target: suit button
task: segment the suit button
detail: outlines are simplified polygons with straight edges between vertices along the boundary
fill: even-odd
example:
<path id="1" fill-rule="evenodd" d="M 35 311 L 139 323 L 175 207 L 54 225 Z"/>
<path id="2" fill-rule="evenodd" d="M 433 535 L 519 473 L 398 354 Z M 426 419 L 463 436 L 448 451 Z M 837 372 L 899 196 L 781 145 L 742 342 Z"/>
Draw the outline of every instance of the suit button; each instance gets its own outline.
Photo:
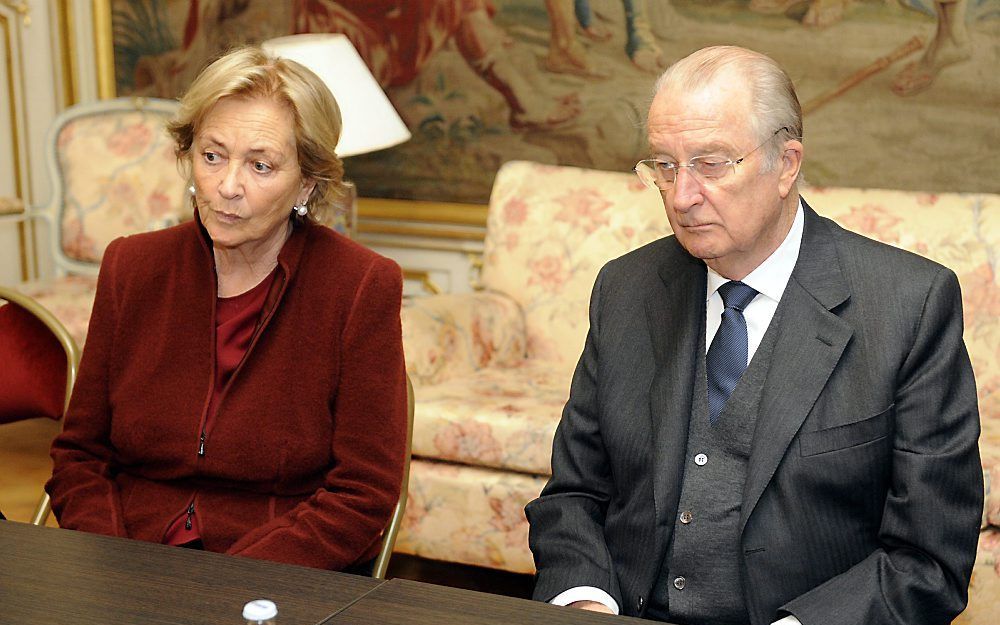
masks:
<path id="1" fill-rule="evenodd" d="M 684 510 L 686 511 L 681 512 L 680 517 L 679 517 L 682 524 L 688 524 L 692 521 L 693 517 L 692 512 Z"/>
<path id="2" fill-rule="evenodd" d="M 704 466 L 708 461 L 707 455 L 703 453 L 700 453 L 695 456 L 694 460 L 697 466 Z"/>
<path id="3" fill-rule="evenodd" d="M 678 590 L 684 590 L 686 583 L 686 577 L 680 576 L 674 579 L 673 583 L 674 587 Z"/>
<path id="4" fill-rule="evenodd" d="M 641 612 L 643 608 L 644 604 L 644 598 L 641 596 L 639 596 L 637 602 L 637 612 Z"/>

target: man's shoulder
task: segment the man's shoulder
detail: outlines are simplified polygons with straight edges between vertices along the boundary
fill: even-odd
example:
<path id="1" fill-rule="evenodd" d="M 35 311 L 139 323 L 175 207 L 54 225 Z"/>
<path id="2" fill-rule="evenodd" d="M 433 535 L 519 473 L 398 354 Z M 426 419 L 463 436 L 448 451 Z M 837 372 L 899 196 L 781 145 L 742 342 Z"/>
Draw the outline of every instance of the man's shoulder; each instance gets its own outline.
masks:
<path id="1" fill-rule="evenodd" d="M 682 260 L 687 260 L 691 258 L 672 234 L 650 242 L 609 261 L 605 265 L 603 270 L 605 274 L 612 275 L 642 276 L 647 275 L 655 276 L 660 267 L 664 266 L 668 267 Z"/>
<path id="2" fill-rule="evenodd" d="M 895 281 L 923 277 L 931 278 L 943 270 L 950 271 L 948 268 L 933 260 L 918 254 L 847 229 L 827 217 L 819 217 L 836 242 L 839 257 L 843 268 L 853 274 L 874 278 L 881 277 Z"/>
<path id="3" fill-rule="evenodd" d="M 609 299 L 634 298 L 639 295 L 654 293 L 676 281 L 687 283 L 700 272 L 704 275 L 705 267 L 703 262 L 690 256 L 673 235 L 669 235 L 646 244 L 608 262 L 603 267 L 598 278 L 599 290 Z"/>

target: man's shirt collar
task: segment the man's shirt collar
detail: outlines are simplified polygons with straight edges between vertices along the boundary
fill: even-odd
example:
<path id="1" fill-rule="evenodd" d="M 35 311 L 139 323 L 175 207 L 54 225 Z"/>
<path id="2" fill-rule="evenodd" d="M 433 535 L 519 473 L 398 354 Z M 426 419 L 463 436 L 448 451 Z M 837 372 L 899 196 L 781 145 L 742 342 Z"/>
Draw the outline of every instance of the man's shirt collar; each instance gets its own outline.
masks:
<path id="1" fill-rule="evenodd" d="M 799 200 L 792 226 L 785 238 L 774 252 L 741 281 L 775 302 L 779 302 L 797 261 L 802 239 L 804 224 L 804 213 L 801 200 Z M 706 299 L 710 298 L 722 284 L 731 281 L 708 267 Z"/>

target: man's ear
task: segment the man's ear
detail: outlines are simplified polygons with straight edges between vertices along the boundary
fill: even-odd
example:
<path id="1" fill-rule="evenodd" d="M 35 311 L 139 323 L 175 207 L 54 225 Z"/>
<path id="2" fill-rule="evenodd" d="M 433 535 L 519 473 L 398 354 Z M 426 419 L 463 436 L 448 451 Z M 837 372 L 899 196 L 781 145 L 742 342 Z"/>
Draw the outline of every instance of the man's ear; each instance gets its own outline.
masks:
<path id="1" fill-rule="evenodd" d="M 785 141 L 780 163 L 780 173 L 778 187 L 780 198 L 785 199 L 791 191 L 798 176 L 802 164 L 803 154 L 803 144 L 797 140 L 790 140 Z"/>

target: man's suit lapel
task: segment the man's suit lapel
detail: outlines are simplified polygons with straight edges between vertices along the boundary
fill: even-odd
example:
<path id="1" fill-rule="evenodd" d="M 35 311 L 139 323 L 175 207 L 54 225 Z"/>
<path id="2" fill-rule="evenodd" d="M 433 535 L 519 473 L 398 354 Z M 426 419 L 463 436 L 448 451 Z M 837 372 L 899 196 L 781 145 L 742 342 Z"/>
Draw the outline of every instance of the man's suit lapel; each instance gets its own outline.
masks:
<path id="1" fill-rule="evenodd" d="M 656 522 L 672 530 L 672 517 L 679 498 L 683 474 L 683 459 L 686 449 L 689 419 L 691 411 L 699 332 L 703 332 L 706 280 L 706 270 L 703 263 L 687 254 L 674 239 L 670 239 L 668 250 L 658 268 L 662 288 L 653 289 L 646 297 L 646 317 L 655 360 L 655 371 L 650 390 L 650 414 L 653 437 L 652 448 L 653 454 L 652 463 Z"/>
<path id="2" fill-rule="evenodd" d="M 789 446 L 836 366 L 853 333 L 853 327 L 831 311 L 849 298 L 850 293 L 841 271 L 835 244 L 829 229 L 803 200 L 805 215 L 803 238 L 797 262 L 780 303 L 781 325 L 761 399 L 744 492 L 740 526 L 741 532 L 765 488 L 770 481 Z"/>

